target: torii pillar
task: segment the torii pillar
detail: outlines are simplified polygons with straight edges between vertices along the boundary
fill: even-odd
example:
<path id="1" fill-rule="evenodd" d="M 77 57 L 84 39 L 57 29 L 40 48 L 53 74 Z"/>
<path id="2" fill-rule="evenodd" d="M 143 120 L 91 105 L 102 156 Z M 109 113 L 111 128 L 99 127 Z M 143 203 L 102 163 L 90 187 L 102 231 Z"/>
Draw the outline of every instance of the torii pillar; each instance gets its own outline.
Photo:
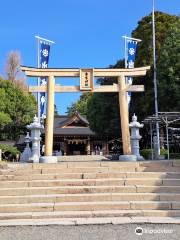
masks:
<path id="1" fill-rule="evenodd" d="M 49 76 L 48 78 L 47 85 L 47 100 L 46 111 L 47 115 L 46 119 L 45 136 L 45 156 L 52 156 L 53 142 L 53 135 L 54 117 L 54 94 L 55 80 L 53 76 Z"/>
<path id="2" fill-rule="evenodd" d="M 120 111 L 121 127 L 121 131 L 123 142 L 123 154 L 126 155 L 130 155 L 131 153 L 130 135 L 129 128 L 129 114 L 128 110 L 127 95 L 126 88 L 125 77 L 122 75 L 118 77 L 119 91 L 119 101 Z"/>

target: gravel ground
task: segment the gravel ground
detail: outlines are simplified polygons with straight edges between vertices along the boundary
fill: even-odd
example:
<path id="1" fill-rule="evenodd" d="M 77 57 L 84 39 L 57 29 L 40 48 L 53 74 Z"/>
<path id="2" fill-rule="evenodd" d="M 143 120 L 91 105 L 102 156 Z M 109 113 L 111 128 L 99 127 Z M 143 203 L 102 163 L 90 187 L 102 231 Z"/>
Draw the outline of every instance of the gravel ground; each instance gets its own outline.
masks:
<path id="1" fill-rule="evenodd" d="M 109 224 L 105 225 L 92 225 L 70 226 L 27 226 L 5 227 L 0 227 L 0 240 L 132 240 L 176 240 L 180 240 L 180 225 L 172 224 L 132 224 L 114 225 Z M 141 235 L 137 235 L 135 232 L 136 228 L 142 228 L 136 231 Z M 143 231 L 143 234 L 140 232 Z"/>

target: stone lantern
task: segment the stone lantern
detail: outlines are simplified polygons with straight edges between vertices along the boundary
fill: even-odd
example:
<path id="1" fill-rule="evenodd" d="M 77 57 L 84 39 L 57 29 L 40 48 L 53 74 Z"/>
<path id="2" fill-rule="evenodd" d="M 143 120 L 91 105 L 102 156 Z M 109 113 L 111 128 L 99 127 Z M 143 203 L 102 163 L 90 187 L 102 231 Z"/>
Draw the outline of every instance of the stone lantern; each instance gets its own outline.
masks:
<path id="1" fill-rule="evenodd" d="M 129 125 L 129 126 L 131 130 L 131 150 L 133 155 L 136 155 L 138 161 L 139 160 L 143 160 L 143 157 L 140 155 L 139 148 L 140 150 L 139 146 L 139 142 L 142 137 L 140 136 L 139 131 L 140 128 L 143 128 L 144 124 L 140 124 L 137 120 L 137 116 L 134 114 L 132 118 L 132 122 Z"/>
<path id="2" fill-rule="evenodd" d="M 20 162 L 28 162 L 31 157 L 32 152 L 31 151 L 29 144 L 31 142 L 29 134 L 29 132 L 27 132 L 27 134 L 25 138 L 26 147 L 25 148 L 23 152 L 20 157 Z"/>
<path id="3" fill-rule="evenodd" d="M 41 139 L 40 134 L 41 136 L 41 129 L 43 128 L 39 122 L 37 117 L 35 116 L 33 121 L 34 122 L 27 126 L 27 127 L 31 132 L 31 138 L 30 138 L 32 142 L 32 154 L 30 160 L 29 158 L 29 162 L 38 163 L 39 163 L 40 154 L 40 150 L 39 148 Z"/>

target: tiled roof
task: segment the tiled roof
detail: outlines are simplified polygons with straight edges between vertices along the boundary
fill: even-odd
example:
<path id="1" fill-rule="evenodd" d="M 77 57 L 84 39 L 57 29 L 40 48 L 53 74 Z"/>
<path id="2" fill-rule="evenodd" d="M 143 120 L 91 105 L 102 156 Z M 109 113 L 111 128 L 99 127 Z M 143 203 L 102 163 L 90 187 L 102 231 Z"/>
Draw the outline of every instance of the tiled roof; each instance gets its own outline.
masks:
<path id="1" fill-rule="evenodd" d="M 77 112 L 72 116 L 71 117 L 67 116 L 55 116 L 54 123 L 54 134 L 63 135 L 95 135 L 95 133 L 89 128 L 89 124 L 88 120 Z M 73 122 L 73 119 L 76 117 L 82 121 L 87 126 L 66 127 L 69 123 Z"/>
<path id="2" fill-rule="evenodd" d="M 95 133 L 88 127 L 82 127 L 66 128 L 60 128 L 56 127 L 58 128 L 54 128 L 54 134 L 61 135 L 95 135 Z"/>

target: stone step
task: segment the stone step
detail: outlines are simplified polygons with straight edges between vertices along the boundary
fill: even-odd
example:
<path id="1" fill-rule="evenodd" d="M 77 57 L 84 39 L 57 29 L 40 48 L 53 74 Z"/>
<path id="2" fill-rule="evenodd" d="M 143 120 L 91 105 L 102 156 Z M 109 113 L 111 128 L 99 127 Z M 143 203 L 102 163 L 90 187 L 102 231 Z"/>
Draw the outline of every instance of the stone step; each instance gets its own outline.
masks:
<path id="1" fill-rule="evenodd" d="M 149 178 L 170 179 L 180 179 L 180 173 L 172 172 L 163 172 L 165 173 L 159 172 L 110 172 L 108 173 L 65 173 L 37 174 L 16 175 L 10 174 L 6 174 L 0 175 L 0 181 L 23 181 L 42 180 L 65 179 L 92 179 L 111 178 L 140 178 L 144 179 Z"/>
<path id="2" fill-rule="evenodd" d="M 125 185 L 125 183 L 128 185 L 133 185 L 131 184 L 130 184 L 133 180 L 129 182 L 128 180 L 120 179 L 78 179 L 67 179 L 65 180 L 44 180 L 38 181 L 40 180 L 26 181 L 8 181 L 0 182 L 0 188 L 11 188 L 30 187 L 42 187 L 61 186 L 87 186 L 106 185 Z M 157 180 L 158 185 L 162 184 L 162 180 Z M 141 181 L 137 180 L 138 183 L 143 181 Z"/>
<path id="3" fill-rule="evenodd" d="M 52 174 L 59 173 L 57 174 L 66 173 L 100 173 L 119 172 L 135 172 L 137 168 L 133 167 L 118 167 L 120 168 L 113 167 L 115 168 L 109 167 L 80 167 L 62 168 L 51 168 L 51 165 L 50 168 L 34 169 L 30 169 L 26 168 L 22 169 L 6 170 L 2 170 L 0 171 L 0 175 L 22 175 L 41 174 Z"/>
<path id="4" fill-rule="evenodd" d="M 128 162 L 121 162 L 99 161 L 97 162 L 67 162 L 69 163 L 64 162 L 56 164 L 49 164 L 51 165 L 45 164 L 8 164 L 8 169 L 0 169 L 0 173 L 1 175 L 6 174 L 11 174 L 21 175 L 30 174 L 53 173 L 62 173 L 60 172 L 66 173 L 64 172 L 71 173 L 89 173 L 118 171 L 119 172 L 125 172 L 129 171 L 134 172 L 151 172 L 149 171 L 158 172 L 156 171 L 163 172 L 180 172 L 180 166 L 179 162 L 175 161 L 156 161 Z"/>
<path id="5" fill-rule="evenodd" d="M 6 181 L 0 182 L 0 188 L 12 188 L 31 187 L 44 187 L 63 186 L 93 186 L 106 185 L 104 186 L 111 185 L 116 185 L 118 186 L 125 185 L 125 180 L 121 178 L 122 179 L 114 179 L 110 178 L 112 179 L 67 179 L 49 180 L 42 180 L 24 181 Z"/>
<path id="6" fill-rule="evenodd" d="M 157 168 L 162 167 L 172 167 L 172 166 L 176 167 L 180 167 L 180 160 L 165 160 L 155 161 L 157 160 L 151 161 L 143 161 L 133 162 L 113 161 L 105 159 L 103 161 L 101 156 L 99 160 L 100 161 L 89 161 L 91 160 L 93 156 L 88 156 L 88 160 L 82 161 L 82 155 L 81 157 L 81 161 L 74 161 L 76 157 L 77 156 L 71 156 L 73 160 L 73 161 L 66 161 L 61 161 L 57 163 L 48 164 L 44 163 L 43 164 L 39 163 L 28 164 L 24 163 L 18 164 L 20 163 L 11 163 L 7 164 L 7 167 L 5 168 L 0 168 L 0 169 L 4 169 L 8 168 L 11 169 L 20 169 L 24 168 L 33 169 L 57 168 L 68 167 L 89 167 L 87 166 L 96 167 L 101 167 L 99 166 L 106 167 L 114 166 L 117 167 L 121 167 L 125 166 L 125 167 L 129 166 L 138 167 L 153 167 Z"/>
<path id="7" fill-rule="evenodd" d="M 130 217 L 137 216 L 163 217 L 167 216 L 180 217 L 180 161 L 162 161 L 122 162 L 96 161 L 78 162 L 69 161 L 56 164 L 8 164 L 6 168 L 0 168 L 0 220 L 11 219 L 34 219 L 84 217 Z"/>
<path id="8" fill-rule="evenodd" d="M 15 196 L 30 195 L 34 195 L 55 194 L 74 194 L 95 193 L 145 193 L 180 193 L 180 186 L 152 186 L 136 185 L 132 186 L 128 185 L 130 186 L 70 186 L 50 187 L 31 187 L 25 188 L 27 187 L 21 188 L 1 188 L 0 191 L 0 196 Z"/>
<path id="9" fill-rule="evenodd" d="M 180 186 L 150 186 L 136 185 L 136 191 L 139 193 L 180 193 Z"/>
<path id="10" fill-rule="evenodd" d="M 48 203 L 39 203 L 17 204 L 0 204 L 0 213 L 23 212 L 37 212 L 41 211 L 45 212 L 62 211 L 88 211 L 109 210 L 158 210 L 156 209 L 163 210 L 180 210 L 180 202 L 158 201 L 102 201 L 98 202 L 70 202 Z"/>
<path id="11" fill-rule="evenodd" d="M 8 175 L 10 174 L 4 175 L 0 175 L 0 181 L 18 181 L 24 181 L 41 180 L 45 180 L 62 179 L 82 179 L 83 177 L 83 173 L 62 173 L 58 174 L 42 174 L 22 175 Z"/>
<path id="12" fill-rule="evenodd" d="M 38 203 L 49 203 L 68 202 L 83 202 L 114 201 L 171 201 L 169 202 L 176 201 L 180 201 L 180 194 L 160 193 L 108 193 L 96 193 L 92 194 L 59 194 L 41 195 L 37 195 L 15 196 L 0 196 L 0 204 L 17 204 Z"/>
<path id="13" fill-rule="evenodd" d="M 104 210 L 99 211 L 66 211 L 46 212 L 28 212 L 8 213 L 0 213 L 0 220 L 17 219 L 22 219 L 20 220 L 27 219 L 57 219 L 68 218 L 66 219 L 73 218 L 79 218 L 77 219 L 86 218 L 93 218 L 100 217 L 104 218 L 109 217 L 180 217 L 180 210 Z"/>
<path id="14" fill-rule="evenodd" d="M 74 167 L 73 166 L 66 168 L 49 168 L 35 169 L 33 170 L 35 173 L 39 171 L 39 169 L 41 173 L 62 173 L 60 172 L 67 173 L 100 173 L 119 172 L 175 172 L 179 173 L 180 171 L 180 167 L 166 166 L 162 166 L 158 167 L 154 166 L 144 167 L 145 166 L 136 167 L 132 165 L 122 165 L 124 166 L 118 165 L 120 166 L 109 166 L 91 167 L 87 166 L 81 167 L 80 166 Z M 20 172 L 22 173 L 22 169 L 21 171 L 19 169 L 19 173 Z"/>
<path id="15" fill-rule="evenodd" d="M 68 194 L 87 193 L 104 193 L 123 192 L 136 192 L 136 187 L 134 186 L 62 186 L 60 187 L 33 187 L 25 188 L 1 188 L 0 191 L 0 196 L 16 196 L 21 195 L 19 196 L 26 195 L 35 195 L 54 194 Z"/>
<path id="16" fill-rule="evenodd" d="M 58 160 L 61 161 L 69 162 L 80 161 L 80 162 L 83 161 L 91 161 L 89 162 L 93 161 L 108 160 L 105 156 L 97 155 L 78 155 L 74 156 L 57 156 Z"/>
<path id="17" fill-rule="evenodd" d="M 131 172 L 127 172 L 126 175 L 127 178 L 153 178 L 168 179 L 166 178 L 171 179 L 180 179 L 180 173 L 174 172 L 162 172 L 164 173 L 160 172 L 134 172 L 136 173 Z"/>
<path id="18" fill-rule="evenodd" d="M 180 179 L 169 179 L 149 178 L 144 179 L 138 178 L 101 178 L 99 179 L 63 179 L 43 180 L 22 181 L 1 181 L 0 184 L 0 188 L 16 188 L 27 187 L 25 188 L 32 187 L 40 187 L 71 186 L 98 186 L 102 185 L 109 186 L 122 186 L 135 185 L 156 186 L 180 186 Z"/>
<path id="19" fill-rule="evenodd" d="M 136 172 L 175 172 L 179 173 L 180 171 L 180 167 L 163 167 L 163 166 L 158 168 L 154 167 L 142 167 L 136 168 Z"/>
<path id="20" fill-rule="evenodd" d="M 33 169 L 23 168 L 25 169 L 3 170 L 0 171 L 0 175 L 18 175 L 16 176 L 23 175 L 42 174 L 50 174 L 79 173 L 85 174 L 88 173 L 106 173 L 106 174 L 114 172 L 118 173 L 129 172 L 134 172 L 132 173 L 139 172 L 159 172 L 163 173 L 170 172 L 179 173 L 180 171 L 180 167 L 162 167 L 158 168 L 146 167 L 137 167 L 139 168 L 128 166 L 130 167 L 120 167 L 122 166 L 116 167 L 106 167 L 102 166 L 104 167 L 81 167 L 61 168 L 51 168 Z"/>

